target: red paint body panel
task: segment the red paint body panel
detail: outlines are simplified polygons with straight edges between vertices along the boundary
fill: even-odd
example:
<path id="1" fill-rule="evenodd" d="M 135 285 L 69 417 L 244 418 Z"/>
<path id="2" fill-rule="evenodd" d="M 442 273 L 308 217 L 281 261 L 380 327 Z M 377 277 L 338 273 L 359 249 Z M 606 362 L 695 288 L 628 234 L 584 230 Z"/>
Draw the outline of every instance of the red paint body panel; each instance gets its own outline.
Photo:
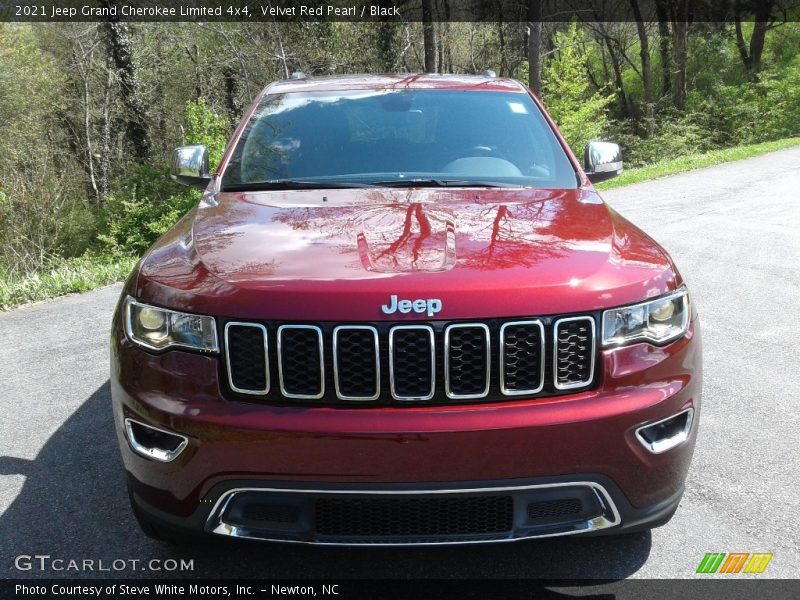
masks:
<path id="1" fill-rule="evenodd" d="M 443 299 L 442 319 L 503 317 L 581 312 L 638 302 L 676 289 L 682 281 L 664 251 L 651 239 L 606 206 L 592 190 L 410 190 L 372 189 L 211 194 L 153 248 L 142 263 L 135 295 L 156 304 L 193 312 L 242 318 L 317 320 L 385 320 L 379 308 L 397 290 L 409 297 Z M 421 319 L 425 316 L 411 313 L 407 319 Z"/>
<path id="2" fill-rule="evenodd" d="M 122 292 L 153 305 L 223 318 L 281 321 L 426 321 L 431 317 L 417 313 L 386 315 L 379 309 L 393 293 L 403 298 L 439 298 L 443 307 L 436 320 L 474 320 L 588 313 L 639 302 L 677 289 L 684 283 L 665 250 L 605 204 L 594 190 L 550 118 L 544 113 L 576 171 L 580 188 L 561 190 L 472 188 L 452 189 L 363 189 L 235 193 L 219 191 L 215 176 L 201 202 L 152 247 Z M 314 402 L 277 405 L 234 397 L 226 390 L 220 357 L 180 351 L 153 354 L 127 340 L 118 309 L 112 335 L 111 385 L 122 456 L 138 497 L 176 518 L 192 515 L 217 485 L 236 480 L 307 483 L 417 484 L 427 482 L 499 481 L 590 473 L 610 479 L 634 510 L 680 497 L 698 429 L 694 425 L 687 442 L 661 455 L 651 454 L 635 439 L 635 429 L 692 407 L 699 418 L 702 381 L 699 321 L 694 313 L 687 335 L 661 348 L 644 342 L 598 352 L 597 383 L 591 390 L 554 396 L 461 404 L 454 400 L 432 406 L 314 406 Z M 410 87 L 531 93 L 514 80 L 438 76 L 353 77 L 278 82 L 261 93 Z M 157 463 L 132 452 L 121 425 L 125 416 L 188 436 L 189 446 L 173 463 Z M 260 96 L 235 134 L 219 168 L 222 172 Z"/>

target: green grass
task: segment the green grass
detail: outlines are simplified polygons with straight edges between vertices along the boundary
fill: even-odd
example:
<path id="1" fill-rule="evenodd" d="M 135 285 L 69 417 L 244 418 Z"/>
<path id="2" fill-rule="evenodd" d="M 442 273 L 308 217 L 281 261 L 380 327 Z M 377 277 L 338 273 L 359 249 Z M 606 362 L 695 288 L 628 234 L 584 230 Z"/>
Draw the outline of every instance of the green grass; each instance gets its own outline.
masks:
<path id="1" fill-rule="evenodd" d="M 800 146 L 800 137 L 794 137 L 756 144 L 715 150 L 699 154 L 687 155 L 624 171 L 621 175 L 611 180 L 599 184 L 595 187 L 600 190 L 605 190 L 663 177 L 727 162 L 748 158 L 791 147 Z"/>
<path id="2" fill-rule="evenodd" d="M 137 259 L 133 257 L 123 256 L 103 256 L 87 255 L 82 257 L 65 259 L 61 263 L 41 272 L 33 273 L 17 276 L 4 273 L 0 270 L 0 311 L 7 310 L 23 303 L 43 300 L 70 293 L 87 291 L 122 280 L 130 273 Z"/>

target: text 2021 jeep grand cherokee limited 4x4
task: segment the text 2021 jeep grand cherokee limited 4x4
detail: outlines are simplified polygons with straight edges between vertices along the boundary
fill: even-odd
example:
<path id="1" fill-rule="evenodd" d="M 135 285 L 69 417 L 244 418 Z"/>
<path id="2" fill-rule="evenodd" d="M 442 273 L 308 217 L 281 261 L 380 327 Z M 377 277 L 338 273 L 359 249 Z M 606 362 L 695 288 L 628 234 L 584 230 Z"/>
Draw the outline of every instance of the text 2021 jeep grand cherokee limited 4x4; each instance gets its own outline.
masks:
<path id="1" fill-rule="evenodd" d="M 658 526 L 669 520 L 679 503 L 696 436 L 701 390 L 700 326 L 681 277 L 665 250 L 600 200 L 590 183 L 615 175 L 623 168 L 617 145 L 595 141 L 586 148 L 585 173 L 536 98 L 516 81 L 490 77 L 420 75 L 298 78 L 271 84 L 257 99 L 236 132 L 215 174 L 209 175 L 207 152 L 197 145 L 176 150 L 173 178 L 206 189 L 201 201 L 148 251 L 126 283 L 113 321 L 111 379 L 115 419 L 134 512 L 146 533 L 167 539 L 193 532 L 254 539 L 332 544 L 426 544 L 495 541 L 574 534 L 614 533 Z"/>

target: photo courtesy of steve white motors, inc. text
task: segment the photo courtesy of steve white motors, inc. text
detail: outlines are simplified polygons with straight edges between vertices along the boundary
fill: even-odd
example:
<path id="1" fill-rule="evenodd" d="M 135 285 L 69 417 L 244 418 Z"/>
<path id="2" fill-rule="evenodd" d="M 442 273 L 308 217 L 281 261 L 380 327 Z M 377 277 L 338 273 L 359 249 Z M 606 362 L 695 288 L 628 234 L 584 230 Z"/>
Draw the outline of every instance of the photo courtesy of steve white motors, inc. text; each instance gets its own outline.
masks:
<path id="1" fill-rule="evenodd" d="M 301 585 L 291 585 L 271 584 L 268 588 L 246 585 L 160 584 L 148 584 L 140 585 L 118 584 L 88 585 L 59 583 L 61 584 L 35 585 L 15 584 L 15 596 L 55 596 L 94 597 L 123 596 L 136 598 L 150 596 L 180 596 L 189 595 L 193 597 L 199 596 L 220 597 L 230 596 L 235 597 L 265 593 L 273 595 L 294 595 L 304 597 L 334 595 L 339 595 L 339 584 Z"/>
<path id="2" fill-rule="evenodd" d="M 328 4 L 312 5 L 297 3 L 290 6 L 274 6 L 270 4 L 260 4 L 255 6 L 227 5 L 221 3 L 215 6 L 202 6 L 178 3 L 165 3 L 164 5 L 140 6 L 125 4 L 116 4 L 109 6 L 88 4 L 79 6 L 14 5 L 14 17 L 44 17 L 54 19 L 76 19 L 80 17 L 97 18 L 170 19 L 178 18 L 227 17 L 246 19 L 255 18 L 301 19 L 306 18 L 392 18 L 401 16 L 398 6 L 356 5 L 348 6 Z"/>

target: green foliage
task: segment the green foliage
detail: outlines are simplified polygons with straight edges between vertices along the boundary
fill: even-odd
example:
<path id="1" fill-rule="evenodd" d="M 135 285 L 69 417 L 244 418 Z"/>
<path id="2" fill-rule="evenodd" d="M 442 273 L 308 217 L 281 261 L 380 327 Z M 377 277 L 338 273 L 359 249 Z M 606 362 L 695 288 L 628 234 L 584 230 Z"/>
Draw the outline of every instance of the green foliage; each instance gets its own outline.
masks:
<path id="1" fill-rule="evenodd" d="M 586 58 L 579 46 L 583 34 L 573 21 L 566 32 L 557 32 L 554 37 L 554 42 L 559 51 L 544 64 L 542 75 L 543 99 L 548 109 L 573 151 L 580 153 L 588 141 L 599 138 L 607 128 L 608 122 L 606 110 L 613 98 L 606 90 L 593 91 L 586 76 Z"/>
<path id="2" fill-rule="evenodd" d="M 666 118 L 662 115 L 650 119 L 642 118 L 642 124 L 651 134 L 647 137 L 642 137 L 632 130 L 631 124 L 627 122 L 616 122 L 609 126 L 606 137 L 621 145 L 626 167 L 636 167 L 684 155 L 693 155 L 706 151 L 713 146 L 707 130 L 697 122 L 697 114 L 676 114 Z"/>
<path id="3" fill-rule="evenodd" d="M 177 184 L 170 179 L 168 168 L 137 164 L 131 166 L 131 174 L 115 184 L 113 192 L 108 199 L 102 216 L 104 225 L 98 239 L 102 247 L 115 253 L 140 255 L 159 237 L 164 233 L 187 211 L 196 204 L 201 195 L 200 191 Z M 204 144 L 209 150 L 210 164 L 219 164 L 227 139 L 228 126 L 225 119 L 214 113 L 203 99 L 187 103 L 184 114 L 185 134 L 185 144 Z"/>
<path id="4" fill-rule="evenodd" d="M 800 134 L 800 56 L 795 56 L 793 60 L 783 68 L 772 71 L 762 78 L 759 84 L 760 91 L 762 92 L 760 109 L 763 115 L 760 125 L 763 129 L 762 139 L 773 139 L 777 137 Z"/>
<path id="5" fill-rule="evenodd" d="M 53 57 L 39 47 L 32 24 L 0 23 L 0 150 L 0 186 L 3 179 L 3 172 L 26 162 L 30 152 L 47 144 L 53 137 L 52 127 L 54 114 L 64 106 L 62 95 L 66 75 L 60 72 Z"/>
<path id="6" fill-rule="evenodd" d="M 168 168 L 155 168 L 148 165 L 132 165 L 130 176 L 116 183 L 114 191 L 109 197 L 103 213 L 104 226 L 98 236 L 98 240 L 105 249 L 116 253 L 131 254 L 141 254 L 185 212 L 197 202 L 200 195 L 199 191 L 176 184 L 170 179 Z"/>
<path id="7" fill-rule="evenodd" d="M 206 146 L 209 151 L 209 161 L 212 168 L 219 164 L 226 146 L 230 128 L 227 120 L 212 110 L 203 98 L 187 103 L 184 110 L 185 140 L 186 145 L 198 144 Z"/>
<path id="8" fill-rule="evenodd" d="M 136 262 L 135 258 L 87 254 L 81 257 L 54 259 L 39 270 L 24 274 L 9 274 L 0 266 L 0 310 L 6 310 L 22 303 L 46 299 L 65 294 L 86 291 L 121 280 L 128 275 Z"/>

